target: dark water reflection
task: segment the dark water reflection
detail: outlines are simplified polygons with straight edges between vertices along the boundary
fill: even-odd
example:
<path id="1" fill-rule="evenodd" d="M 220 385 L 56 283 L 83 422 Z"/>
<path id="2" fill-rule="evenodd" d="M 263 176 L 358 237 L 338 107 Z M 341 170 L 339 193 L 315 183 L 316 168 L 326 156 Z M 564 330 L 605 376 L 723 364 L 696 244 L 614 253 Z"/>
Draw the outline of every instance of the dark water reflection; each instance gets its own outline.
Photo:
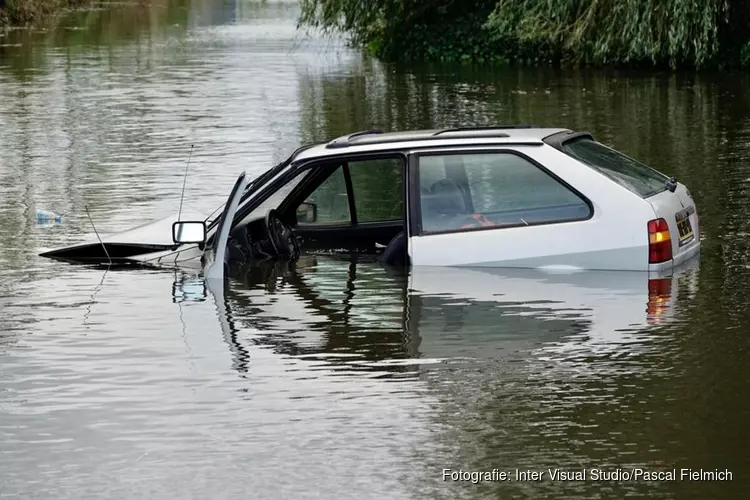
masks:
<path id="1" fill-rule="evenodd" d="M 750 143 L 750 85 L 745 75 L 687 75 L 385 66 L 328 39 L 306 38 L 295 31 L 296 3 L 174 1 L 76 13 L 57 30 L 9 32 L 0 43 L 0 497 L 39 498 L 440 498 L 577 497 L 743 498 L 750 488 L 747 453 L 748 323 Z M 387 129 L 523 122 L 583 129 L 685 181 L 698 201 L 705 238 L 700 262 L 651 292 L 643 276 L 625 274 L 548 275 L 521 271 L 419 270 L 405 276 L 370 263 L 310 256 L 292 269 L 268 267 L 239 271 L 225 287 L 169 272 L 129 272 L 65 266 L 36 257 L 42 249 L 95 237 L 83 206 L 88 206 L 100 233 L 117 231 L 176 212 L 188 148 L 195 145 L 186 195 L 195 211 L 210 212 L 221 203 L 241 168 L 256 175 L 303 143 L 377 125 Z M 441 470 L 632 468 L 730 469 L 733 482 L 442 482 Z M 41 228 L 31 219 L 37 206 L 67 215 L 62 225 Z"/>

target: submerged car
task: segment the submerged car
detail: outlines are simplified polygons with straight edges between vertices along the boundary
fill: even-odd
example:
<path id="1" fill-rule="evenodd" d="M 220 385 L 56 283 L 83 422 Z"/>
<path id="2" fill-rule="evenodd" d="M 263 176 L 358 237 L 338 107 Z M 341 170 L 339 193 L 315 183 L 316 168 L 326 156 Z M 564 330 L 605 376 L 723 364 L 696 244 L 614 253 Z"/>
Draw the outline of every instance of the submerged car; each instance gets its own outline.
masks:
<path id="1" fill-rule="evenodd" d="M 594 270 L 665 271 L 700 253 L 699 213 L 687 188 L 678 181 L 595 140 L 591 133 L 530 126 L 497 127 L 463 128 L 383 133 L 378 130 L 367 130 L 298 149 L 289 158 L 250 182 L 243 171 L 218 217 L 188 220 L 171 217 L 132 230 L 77 245 L 46 252 L 41 255 L 75 262 L 131 262 L 164 266 L 200 262 L 208 277 L 222 275 L 230 264 L 272 258 L 295 260 L 303 252 L 350 252 L 374 254 L 385 264 L 420 266 L 460 266 Z"/>

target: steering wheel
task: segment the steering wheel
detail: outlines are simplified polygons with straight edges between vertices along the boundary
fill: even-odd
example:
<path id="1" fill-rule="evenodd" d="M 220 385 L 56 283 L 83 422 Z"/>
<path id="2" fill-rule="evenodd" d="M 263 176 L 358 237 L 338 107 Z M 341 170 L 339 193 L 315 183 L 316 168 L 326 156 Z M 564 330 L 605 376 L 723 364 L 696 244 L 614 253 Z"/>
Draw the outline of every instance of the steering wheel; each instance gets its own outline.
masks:
<path id="1" fill-rule="evenodd" d="M 295 260 L 300 256 L 300 250 L 297 240 L 290 226 L 283 221 L 275 209 L 270 209 L 265 218 L 266 233 L 275 253 L 279 257 Z"/>

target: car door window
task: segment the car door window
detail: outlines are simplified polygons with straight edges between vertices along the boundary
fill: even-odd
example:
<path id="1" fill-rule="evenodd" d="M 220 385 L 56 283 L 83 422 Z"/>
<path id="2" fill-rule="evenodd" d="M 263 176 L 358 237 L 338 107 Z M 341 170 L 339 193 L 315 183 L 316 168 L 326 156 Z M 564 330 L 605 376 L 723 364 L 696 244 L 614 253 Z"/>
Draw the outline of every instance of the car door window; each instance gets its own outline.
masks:
<path id="1" fill-rule="evenodd" d="M 351 223 L 351 217 L 343 167 L 339 166 L 328 178 L 309 195 L 305 201 L 306 204 L 311 204 L 315 206 L 315 217 L 310 221 L 300 221 L 298 225 L 303 226 L 332 224 Z"/>
<path id="2" fill-rule="evenodd" d="M 357 222 L 370 222 L 396 220 L 402 219 L 404 215 L 403 198 L 404 161 L 399 158 L 383 158 L 359 161 L 352 161 L 348 163 L 351 178 Z"/>
<path id="3" fill-rule="evenodd" d="M 401 157 L 367 159 L 347 162 L 338 167 L 326 180 L 311 193 L 297 209 L 297 219 L 300 226 L 361 223 L 402 220 L 404 216 L 404 194 L 403 183 L 405 168 L 405 161 Z M 351 180 L 351 188 L 355 213 L 351 214 L 346 182 L 346 174 L 347 170 Z M 310 211 L 314 205 L 314 214 Z"/>
<path id="4" fill-rule="evenodd" d="M 433 184 L 445 178 L 446 177 L 446 173 L 443 156 L 424 156 L 419 158 L 419 179 L 420 191 L 425 194 L 430 193 L 430 189 Z"/>
<path id="5" fill-rule="evenodd" d="M 582 220 L 591 217 L 591 207 L 584 199 L 558 180 L 530 161 L 519 155 L 510 153 L 481 153 L 483 154 L 433 155 L 420 157 L 418 166 L 420 182 L 421 224 L 423 233 L 466 230 L 487 227 L 505 227 Z"/>

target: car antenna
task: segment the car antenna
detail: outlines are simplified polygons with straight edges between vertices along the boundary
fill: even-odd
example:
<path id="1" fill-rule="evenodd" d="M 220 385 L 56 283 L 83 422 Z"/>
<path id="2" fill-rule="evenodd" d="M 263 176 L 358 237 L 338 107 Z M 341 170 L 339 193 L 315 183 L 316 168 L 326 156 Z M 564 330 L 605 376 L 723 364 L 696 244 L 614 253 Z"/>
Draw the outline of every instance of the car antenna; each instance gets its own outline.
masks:
<path id="1" fill-rule="evenodd" d="M 106 256 L 107 256 L 109 263 L 110 267 L 112 264 L 112 260 L 108 252 L 106 247 L 101 239 L 97 230 L 95 227 L 93 220 L 91 217 L 87 206 L 85 205 L 84 207 L 90 222 L 101 245 L 104 250 Z"/>
<path id="2" fill-rule="evenodd" d="M 183 181 L 182 193 L 181 194 L 180 204 L 177 221 L 179 222 L 181 217 L 181 212 L 183 204 L 185 190 L 188 171 L 189 166 L 192 155 L 194 145 L 191 144 L 191 148 L 190 150 Z"/>

